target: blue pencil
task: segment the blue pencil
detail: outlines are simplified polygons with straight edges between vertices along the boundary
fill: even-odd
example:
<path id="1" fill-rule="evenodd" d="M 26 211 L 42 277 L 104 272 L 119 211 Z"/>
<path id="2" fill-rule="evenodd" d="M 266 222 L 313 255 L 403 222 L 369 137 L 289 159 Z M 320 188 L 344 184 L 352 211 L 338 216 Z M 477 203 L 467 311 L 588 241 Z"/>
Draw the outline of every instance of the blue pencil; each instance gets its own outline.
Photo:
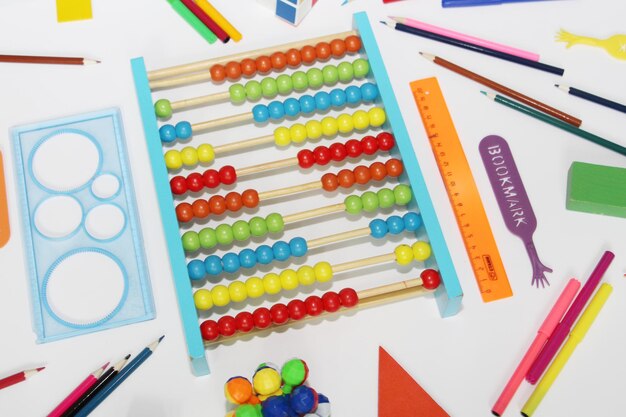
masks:
<path id="1" fill-rule="evenodd" d="M 579 89 L 573 87 L 569 87 L 564 85 L 555 84 L 556 87 L 574 96 L 585 99 L 590 101 L 604 106 L 621 112 L 626 114 L 626 105 L 615 102 Z"/>
<path id="2" fill-rule="evenodd" d="M 127 365 L 97 394 L 76 414 L 76 417 L 83 417 L 87 416 L 103 401 L 131 374 L 154 352 L 165 336 L 161 336 L 160 338 L 145 348 Z"/>

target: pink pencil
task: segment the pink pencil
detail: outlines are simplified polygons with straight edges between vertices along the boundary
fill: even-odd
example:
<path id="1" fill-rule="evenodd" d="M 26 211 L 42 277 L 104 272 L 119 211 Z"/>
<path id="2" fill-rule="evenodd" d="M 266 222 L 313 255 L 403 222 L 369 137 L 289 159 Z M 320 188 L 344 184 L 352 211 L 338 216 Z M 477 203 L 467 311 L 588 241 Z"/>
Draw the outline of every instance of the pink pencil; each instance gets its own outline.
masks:
<path id="1" fill-rule="evenodd" d="M 57 417 L 61 416 L 64 412 L 70 408 L 78 398 L 96 383 L 98 379 L 102 374 L 109 363 L 108 362 L 93 372 L 74 389 L 53 411 L 48 414 L 48 417 Z"/>
<path id="2" fill-rule="evenodd" d="M 500 396 L 492 408 L 492 415 L 501 416 L 536 358 L 544 345 L 567 310 L 578 291 L 581 285 L 580 281 L 572 278 L 564 289 L 538 331 L 537 335 L 506 385 Z"/>
<path id="3" fill-rule="evenodd" d="M 539 55 L 534 53 L 482 39 L 443 28 L 409 18 L 397 17 L 389 17 L 393 20 L 399 23 L 419 29 L 477 45 L 513 55 L 535 61 L 539 61 Z"/>

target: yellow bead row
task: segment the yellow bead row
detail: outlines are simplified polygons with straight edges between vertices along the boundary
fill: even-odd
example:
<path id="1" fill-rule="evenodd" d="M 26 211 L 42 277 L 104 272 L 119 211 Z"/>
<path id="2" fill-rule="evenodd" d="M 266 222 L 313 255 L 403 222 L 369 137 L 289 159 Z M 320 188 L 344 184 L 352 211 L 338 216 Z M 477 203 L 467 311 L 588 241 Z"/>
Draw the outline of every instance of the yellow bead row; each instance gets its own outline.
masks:
<path id="1" fill-rule="evenodd" d="M 170 170 L 175 170 L 180 169 L 183 165 L 186 167 L 193 167 L 200 163 L 209 163 L 213 161 L 215 157 L 215 153 L 213 147 L 209 144 L 203 144 L 195 148 L 190 146 L 186 147 L 179 151 L 177 150 L 169 150 L 164 155 L 166 167 Z"/>
<path id="2" fill-rule="evenodd" d="M 422 262 L 426 260 L 430 257 L 432 252 L 430 244 L 422 241 L 419 241 L 410 246 L 405 244 L 404 244 L 397 247 L 394 252 L 396 257 L 396 262 L 400 265 L 407 265 L 414 261 L 418 261 Z"/>

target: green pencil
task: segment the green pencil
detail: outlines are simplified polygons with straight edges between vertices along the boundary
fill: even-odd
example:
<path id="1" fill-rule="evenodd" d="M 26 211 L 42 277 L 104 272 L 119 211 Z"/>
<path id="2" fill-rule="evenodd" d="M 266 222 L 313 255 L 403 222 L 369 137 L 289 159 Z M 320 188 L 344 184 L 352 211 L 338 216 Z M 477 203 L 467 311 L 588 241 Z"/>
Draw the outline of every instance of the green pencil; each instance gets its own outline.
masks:
<path id="1" fill-rule="evenodd" d="M 205 40 L 211 44 L 213 44 L 217 39 L 216 35 L 209 29 L 179 0 L 167 0 L 177 13 L 202 36 Z"/>
<path id="2" fill-rule="evenodd" d="M 543 113 L 500 95 L 482 91 L 480 92 L 494 101 L 521 112 L 552 125 L 567 131 L 573 134 L 625 156 L 626 156 L 626 147 L 622 146 L 603 138 Z"/>

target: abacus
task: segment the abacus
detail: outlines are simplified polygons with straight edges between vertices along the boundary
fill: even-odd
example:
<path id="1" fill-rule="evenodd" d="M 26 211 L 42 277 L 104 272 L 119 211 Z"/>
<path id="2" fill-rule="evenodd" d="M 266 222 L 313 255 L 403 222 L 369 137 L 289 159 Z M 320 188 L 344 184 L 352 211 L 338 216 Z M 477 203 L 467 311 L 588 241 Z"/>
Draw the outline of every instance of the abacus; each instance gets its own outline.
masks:
<path id="1" fill-rule="evenodd" d="M 355 30 L 299 42 L 147 72 L 142 57 L 131 62 L 193 373 L 200 376 L 209 372 L 205 349 L 209 346 L 326 315 L 398 300 L 433 291 L 442 317 L 456 314 L 461 307 L 462 291 L 366 13 L 354 15 Z M 160 123 L 156 120 L 177 117 L 181 111 L 212 121 Z M 376 254 L 347 260 L 341 254 L 348 244 Z M 296 290 L 325 293 L 279 303 L 281 297 L 292 297 Z M 207 95 L 173 100 L 173 94 L 196 94 L 201 87 L 216 90 Z M 398 280 L 397 275 L 415 274 L 415 267 L 421 269 L 420 278 Z M 364 288 L 357 291 L 340 283 L 350 278 Z M 260 183 L 263 191 L 243 187 L 248 180 Z M 391 281 L 367 275 L 367 271 L 382 271 Z M 348 168 L 342 166 L 360 158 L 368 163 Z M 313 262 L 308 259 L 321 255 L 334 258 Z M 312 147 L 304 143 L 328 140 Z M 395 263 L 396 271 L 383 271 Z M 249 302 L 256 308 L 246 309 L 244 302 Z M 233 105 L 248 110 L 234 112 Z M 242 310 L 227 315 L 231 308 Z"/>

